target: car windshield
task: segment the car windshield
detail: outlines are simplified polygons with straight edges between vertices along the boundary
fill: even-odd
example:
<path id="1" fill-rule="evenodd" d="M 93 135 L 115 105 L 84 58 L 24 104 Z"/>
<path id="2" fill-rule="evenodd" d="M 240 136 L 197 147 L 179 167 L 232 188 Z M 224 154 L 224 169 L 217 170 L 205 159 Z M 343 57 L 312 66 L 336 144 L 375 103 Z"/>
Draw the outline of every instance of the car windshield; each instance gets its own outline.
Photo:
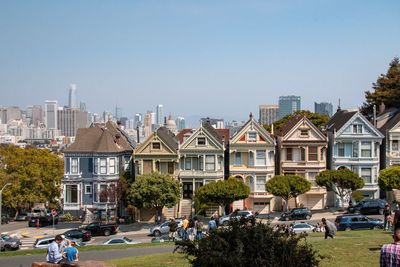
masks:
<path id="1" fill-rule="evenodd" d="M 2 233 L 1 238 L 6 241 L 12 238 L 8 235 L 4 234 L 3 235 Z"/>

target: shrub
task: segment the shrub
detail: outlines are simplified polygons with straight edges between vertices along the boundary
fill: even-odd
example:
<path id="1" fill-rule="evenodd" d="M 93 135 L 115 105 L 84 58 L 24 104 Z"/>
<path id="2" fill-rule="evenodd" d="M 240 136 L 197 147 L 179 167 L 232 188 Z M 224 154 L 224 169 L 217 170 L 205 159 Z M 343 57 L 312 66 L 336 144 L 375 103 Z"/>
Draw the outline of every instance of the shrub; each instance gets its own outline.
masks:
<path id="1" fill-rule="evenodd" d="M 66 213 L 65 215 L 64 213 L 63 220 L 63 221 L 68 222 L 74 221 L 75 218 L 70 213 Z"/>
<path id="2" fill-rule="evenodd" d="M 281 234 L 266 224 L 257 223 L 253 220 L 250 224 L 248 221 L 239 221 L 231 222 L 229 227 L 220 228 L 216 231 L 210 233 L 210 235 L 198 241 L 193 241 L 187 240 L 177 241 L 175 251 L 185 254 L 193 267 L 219 266 L 223 267 L 233 266 L 237 267 L 254 266 L 258 266 L 273 267 L 277 266 L 300 267 L 310 267 L 319 266 L 319 262 L 323 257 L 315 252 L 310 245 L 305 241 L 306 234 L 297 235 L 291 234 L 287 236 Z"/>

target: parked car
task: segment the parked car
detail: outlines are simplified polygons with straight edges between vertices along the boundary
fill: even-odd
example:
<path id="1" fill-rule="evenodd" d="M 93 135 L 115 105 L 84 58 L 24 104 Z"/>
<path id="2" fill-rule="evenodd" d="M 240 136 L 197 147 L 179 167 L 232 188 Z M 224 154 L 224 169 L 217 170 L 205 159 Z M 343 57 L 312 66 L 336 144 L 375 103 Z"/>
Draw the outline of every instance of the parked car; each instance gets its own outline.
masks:
<path id="1" fill-rule="evenodd" d="M 299 222 L 301 223 L 295 223 L 292 227 L 292 232 L 297 233 L 304 233 L 313 232 L 315 228 L 313 225 L 303 222 Z"/>
<path id="2" fill-rule="evenodd" d="M 348 212 L 350 213 L 369 214 L 381 214 L 382 216 L 386 203 L 387 205 L 387 201 L 382 199 L 368 199 L 362 201 L 358 203 L 354 206 L 348 208 Z"/>
<path id="3" fill-rule="evenodd" d="M 49 225 L 53 225 L 53 217 L 51 216 L 42 216 L 40 217 L 31 217 L 28 222 L 28 226 L 31 227 L 35 227 L 39 226 L 40 227 L 44 227 Z M 54 224 L 58 224 L 58 218 L 56 215 L 54 219 Z"/>
<path id="4" fill-rule="evenodd" d="M 285 212 L 281 214 L 280 220 L 286 220 L 284 221 L 293 220 L 305 219 L 308 220 L 312 217 L 312 215 L 311 211 L 307 208 L 294 208 L 289 211 Z"/>
<path id="5" fill-rule="evenodd" d="M 104 242 L 103 245 L 112 245 L 123 244 L 127 244 L 131 245 L 134 244 L 138 244 L 142 242 L 140 242 L 134 241 L 124 236 L 125 237 L 112 238 Z"/>
<path id="6" fill-rule="evenodd" d="M 10 237 L 10 236 L 5 234 L 1 234 L 0 239 L 0 247 L 1 251 L 12 250 L 17 250 L 21 247 L 22 243 L 20 240 L 21 239 Z"/>
<path id="7" fill-rule="evenodd" d="M 182 238 L 178 236 L 177 236 L 173 239 L 172 240 L 169 236 L 165 235 L 164 236 L 160 236 L 152 238 L 151 241 L 152 243 L 156 243 L 173 242 L 182 240 Z"/>
<path id="8" fill-rule="evenodd" d="M 33 248 L 48 248 L 48 245 L 52 243 L 55 239 L 55 237 L 53 236 L 48 236 L 50 237 L 45 237 L 36 239 L 35 244 L 34 242 Z M 65 238 L 65 240 L 69 240 L 72 242 L 74 242 L 77 247 L 81 247 L 85 245 L 85 244 L 79 241 L 78 240 Z"/>
<path id="9" fill-rule="evenodd" d="M 163 235 L 167 235 L 169 232 L 169 221 L 167 221 L 163 223 L 150 228 L 150 235 L 155 235 L 153 236 L 159 237 Z M 178 228 L 182 227 L 182 219 L 175 219 L 175 221 L 178 225 Z"/>
<path id="10" fill-rule="evenodd" d="M 118 228 L 117 224 L 115 223 L 102 224 L 98 222 L 94 222 L 96 223 L 91 223 L 82 229 L 89 231 L 91 234 L 91 236 L 100 235 L 109 236 L 110 234 L 114 234 L 117 232 Z"/>
<path id="11" fill-rule="evenodd" d="M 240 211 L 235 211 L 228 215 L 222 216 L 219 219 L 219 224 L 227 226 L 228 225 L 230 220 L 239 220 L 243 217 L 247 219 L 248 219 L 254 216 L 253 212 L 248 210 L 241 210 L 243 211 L 238 210 Z"/>
<path id="12" fill-rule="evenodd" d="M 29 219 L 28 213 L 24 212 L 26 213 L 19 213 L 17 217 L 16 215 L 15 221 L 28 221 Z"/>
<path id="13" fill-rule="evenodd" d="M 83 241 L 83 242 L 90 241 L 91 239 L 91 234 L 89 231 L 82 229 L 72 229 L 67 231 L 63 234 L 66 238 L 73 239 L 79 239 Z"/>
<path id="14" fill-rule="evenodd" d="M 366 217 L 365 215 L 343 215 L 341 216 L 337 216 L 335 223 L 337 227 L 338 230 L 347 230 L 366 229 L 383 229 L 383 222 L 381 219 L 373 218 Z"/>

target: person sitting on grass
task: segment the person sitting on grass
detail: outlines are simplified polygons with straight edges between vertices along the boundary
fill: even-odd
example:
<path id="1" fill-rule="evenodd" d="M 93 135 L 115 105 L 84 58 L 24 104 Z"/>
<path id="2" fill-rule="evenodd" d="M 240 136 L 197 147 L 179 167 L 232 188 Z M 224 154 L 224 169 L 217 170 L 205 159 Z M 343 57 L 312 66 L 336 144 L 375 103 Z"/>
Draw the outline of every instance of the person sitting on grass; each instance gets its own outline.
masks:
<path id="1" fill-rule="evenodd" d="M 394 242 L 390 244 L 386 244 L 382 246 L 380 256 L 380 267 L 395 267 L 400 266 L 400 224 L 396 224 L 395 227 L 393 237 Z"/>
<path id="2" fill-rule="evenodd" d="M 76 248 L 75 246 L 75 242 L 72 242 L 68 240 L 67 245 L 64 249 L 64 254 L 65 260 L 67 264 L 71 264 L 75 261 L 78 261 L 79 259 L 79 252 Z"/>
<path id="3" fill-rule="evenodd" d="M 59 248 L 61 241 L 62 243 L 63 239 L 61 235 L 57 235 L 56 234 L 55 239 L 48 247 L 46 259 L 48 263 L 53 263 L 57 264 L 61 262 L 62 262 L 63 258 L 62 253 L 61 254 Z"/>

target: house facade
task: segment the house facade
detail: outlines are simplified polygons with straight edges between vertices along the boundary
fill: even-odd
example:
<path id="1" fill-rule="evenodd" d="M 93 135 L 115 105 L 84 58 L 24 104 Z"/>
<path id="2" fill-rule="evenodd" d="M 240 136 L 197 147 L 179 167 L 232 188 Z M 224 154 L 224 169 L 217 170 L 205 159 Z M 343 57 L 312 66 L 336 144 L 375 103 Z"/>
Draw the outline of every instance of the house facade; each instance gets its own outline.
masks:
<path id="1" fill-rule="evenodd" d="M 360 191 L 363 193 L 364 197 L 371 198 L 379 198 L 380 192 L 379 193 L 378 179 L 380 167 L 380 146 L 384 137 L 359 111 L 338 110 L 327 124 L 327 131 L 329 140 L 328 167 L 330 169 L 348 168 L 364 179 L 365 185 Z M 335 199 L 335 205 L 340 205 L 339 200 Z M 343 204 L 347 205 L 349 200 Z"/>
<path id="2" fill-rule="evenodd" d="M 380 131 L 384 136 L 381 148 L 381 169 L 392 166 L 400 165 L 400 149 L 399 145 L 400 141 L 400 112 L 396 110 L 396 111 L 392 112 L 388 112 L 384 114 L 387 118 L 382 118 L 382 125 L 378 125 Z"/>
<path id="3" fill-rule="evenodd" d="M 167 174 L 177 179 L 179 174 L 179 157 L 178 152 L 179 144 L 174 134 L 167 128 L 162 126 L 160 127 L 154 132 L 142 143 L 138 145 L 133 155 L 134 158 L 136 175 L 149 174 L 153 172 L 158 172 L 162 174 Z M 156 212 L 151 209 L 143 208 L 138 211 L 137 218 L 141 221 L 154 221 Z M 178 209 L 179 205 L 172 208 L 164 208 L 163 215 L 166 218 L 178 217 L 179 211 Z"/>
<path id="4" fill-rule="evenodd" d="M 306 117 L 298 115 L 294 117 L 281 127 L 280 131 L 277 132 L 277 149 L 279 150 L 278 163 L 278 173 L 281 175 L 297 175 L 305 178 L 312 183 L 311 190 L 304 194 L 298 196 L 297 203 L 301 204 L 311 209 L 323 209 L 327 204 L 327 193 L 325 188 L 319 186 L 315 183 L 315 179 L 318 173 L 326 169 L 326 153 L 328 144 L 326 136 Z M 289 207 L 295 207 L 295 198 L 289 201 Z"/>
<path id="5" fill-rule="evenodd" d="M 120 129 L 117 125 L 111 122 L 105 124 L 95 125 L 90 128 L 80 128 L 77 132 L 75 142 L 64 151 L 64 176 L 62 180 L 63 193 L 62 198 L 63 209 L 75 216 L 84 216 L 87 221 L 111 219 L 118 215 L 116 211 L 123 212 L 122 204 L 119 200 L 118 189 L 118 183 L 120 175 L 125 171 L 133 172 L 132 161 L 132 153 L 136 144 L 129 139 L 125 132 Z"/>
<path id="6" fill-rule="evenodd" d="M 201 126 L 195 130 L 185 129 L 178 133 L 177 137 L 180 143 L 179 156 L 179 179 L 182 184 L 183 190 L 182 198 L 180 202 L 180 216 L 188 216 L 192 213 L 193 205 L 193 197 L 197 189 L 210 182 L 224 179 L 224 155 L 225 149 L 224 140 L 210 124 L 209 122 L 202 122 Z M 217 206 L 215 207 L 210 207 L 208 213 L 215 213 L 219 210 Z"/>
<path id="7" fill-rule="evenodd" d="M 239 179 L 245 183 L 250 187 L 250 194 L 248 198 L 243 200 L 233 202 L 233 209 L 248 209 L 262 213 L 268 213 L 272 210 L 276 210 L 274 196 L 265 190 L 265 185 L 266 181 L 275 175 L 275 141 L 267 131 L 250 115 L 249 119 L 237 133 L 231 138 L 230 145 L 230 175 Z"/>

